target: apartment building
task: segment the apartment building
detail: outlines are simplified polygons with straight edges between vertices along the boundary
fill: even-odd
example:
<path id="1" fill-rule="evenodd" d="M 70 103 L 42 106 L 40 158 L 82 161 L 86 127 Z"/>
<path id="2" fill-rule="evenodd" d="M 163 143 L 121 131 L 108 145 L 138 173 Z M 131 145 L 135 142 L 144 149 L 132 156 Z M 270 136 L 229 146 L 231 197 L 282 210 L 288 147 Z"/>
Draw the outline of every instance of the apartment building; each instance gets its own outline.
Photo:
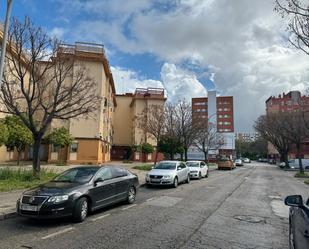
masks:
<path id="1" fill-rule="evenodd" d="M 218 153 L 222 155 L 227 155 L 229 156 L 234 154 L 235 146 L 234 123 L 234 117 L 233 96 L 217 96 L 216 91 L 208 91 L 208 96 L 206 97 L 192 98 L 192 113 L 193 121 L 201 121 L 205 120 L 208 124 L 212 124 L 217 127 L 217 131 L 221 133 L 224 139 L 224 145 L 220 148 Z"/>
<path id="2" fill-rule="evenodd" d="M 122 160 L 147 161 L 154 161 L 156 151 L 152 154 L 144 155 L 141 153 L 132 151 L 132 146 L 142 144 L 146 142 L 156 147 L 158 142 L 154 138 L 147 134 L 138 126 L 136 117 L 143 113 L 146 108 L 152 105 L 161 105 L 163 106 L 166 100 L 164 93 L 164 89 L 158 88 L 137 88 L 134 93 L 118 94 L 116 96 L 117 107 L 114 114 L 114 136 L 111 157 L 114 160 Z M 163 155 L 159 152 L 158 156 L 158 160 L 162 159 Z"/>
<path id="3" fill-rule="evenodd" d="M 295 111 L 301 109 L 305 109 L 309 110 L 309 96 L 301 95 L 301 91 L 289 91 L 291 92 L 280 94 L 277 96 L 271 96 L 265 101 L 266 107 L 266 114 L 282 112 L 287 112 L 287 113 Z M 301 158 L 309 158 L 309 140 L 301 145 Z M 279 158 L 279 153 L 270 142 L 268 145 L 268 154 L 269 158 Z M 297 157 L 296 148 L 292 147 L 289 153 L 289 158 L 293 159 Z"/>
<path id="4" fill-rule="evenodd" d="M 49 146 L 48 157 L 48 162 L 53 162 L 61 160 L 74 164 L 98 164 L 110 161 L 110 153 L 113 140 L 113 116 L 116 105 L 115 88 L 113 78 L 107 57 L 105 53 L 103 45 L 97 44 L 76 42 L 74 45 L 66 44 L 60 45 L 58 55 L 64 53 L 68 56 L 73 56 L 76 64 L 82 63 L 90 75 L 96 83 L 97 91 L 100 95 L 102 99 L 101 103 L 96 112 L 89 117 L 83 117 L 73 118 L 67 121 L 53 120 L 51 125 L 51 129 L 57 128 L 61 126 L 66 127 L 74 138 L 74 142 L 67 148 L 58 148 L 52 145 Z M 74 73 L 71 77 L 67 82 L 73 82 Z"/>

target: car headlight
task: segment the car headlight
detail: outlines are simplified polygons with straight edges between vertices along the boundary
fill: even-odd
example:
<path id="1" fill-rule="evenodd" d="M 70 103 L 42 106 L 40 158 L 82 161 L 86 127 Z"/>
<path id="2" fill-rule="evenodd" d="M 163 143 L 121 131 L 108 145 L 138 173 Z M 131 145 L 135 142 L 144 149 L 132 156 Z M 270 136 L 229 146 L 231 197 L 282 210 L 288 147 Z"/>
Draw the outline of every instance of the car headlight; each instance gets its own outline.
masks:
<path id="1" fill-rule="evenodd" d="M 52 203 L 60 203 L 68 200 L 69 196 L 67 195 L 61 195 L 59 196 L 53 196 L 49 198 L 47 202 Z"/>
<path id="2" fill-rule="evenodd" d="M 172 177 L 169 175 L 164 175 L 163 178 L 166 179 L 170 179 Z"/>

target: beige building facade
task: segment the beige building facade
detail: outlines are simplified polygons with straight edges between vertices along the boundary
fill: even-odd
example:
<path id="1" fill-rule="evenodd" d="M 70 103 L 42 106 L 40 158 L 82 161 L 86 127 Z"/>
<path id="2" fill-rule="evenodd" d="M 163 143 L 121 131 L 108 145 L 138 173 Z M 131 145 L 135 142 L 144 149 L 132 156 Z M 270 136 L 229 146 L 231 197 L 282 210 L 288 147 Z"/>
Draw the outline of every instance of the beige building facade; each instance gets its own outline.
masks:
<path id="1" fill-rule="evenodd" d="M 137 117 L 143 113 L 147 108 L 153 105 L 165 106 L 164 105 L 166 99 L 164 95 L 164 89 L 158 88 L 137 88 L 134 93 L 129 93 L 118 95 L 116 95 L 117 108 L 115 109 L 114 118 L 114 138 L 111 156 L 113 160 L 124 160 L 147 161 L 154 161 L 154 153 L 149 155 L 142 155 L 142 153 L 132 151 L 132 147 L 138 145 L 145 143 L 149 143 L 155 147 L 157 146 L 157 141 L 153 137 L 148 134 L 145 134 L 144 130 L 140 128 Z M 163 156 L 160 154 L 159 159 Z"/>
<path id="2" fill-rule="evenodd" d="M 63 126 L 67 128 L 75 141 L 67 148 L 58 148 L 50 145 L 48 153 L 48 162 L 65 161 L 71 164 L 98 164 L 110 161 L 110 152 L 113 139 L 113 116 L 116 105 L 114 81 L 104 49 L 103 45 L 77 42 L 73 45 L 62 45 L 66 54 L 74 57 L 76 64 L 82 64 L 86 69 L 89 75 L 96 83 L 97 92 L 101 98 L 101 102 L 96 111 L 88 117 L 83 116 L 65 121 L 53 120 L 51 129 L 57 128 Z M 74 79 L 68 79 L 69 83 Z"/>

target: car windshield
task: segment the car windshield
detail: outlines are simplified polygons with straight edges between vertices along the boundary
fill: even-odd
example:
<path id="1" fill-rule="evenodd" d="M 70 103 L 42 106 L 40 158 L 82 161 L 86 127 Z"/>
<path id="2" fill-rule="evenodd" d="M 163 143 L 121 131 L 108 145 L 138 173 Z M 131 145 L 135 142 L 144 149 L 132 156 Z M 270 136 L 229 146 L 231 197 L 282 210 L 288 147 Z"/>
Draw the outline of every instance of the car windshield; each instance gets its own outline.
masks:
<path id="1" fill-rule="evenodd" d="M 52 180 L 54 182 L 65 182 L 84 183 L 89 182 L 97 171 L 98 171 L 99 168 L 74 168 L 76 169 L 71 169 L 59 175 Z"/>
<path id="2" fill-rule="evenodd" d="M 161 162 L 163 163 L 158 163 L 155 167 L 155 169 L 172 170 L 176 168 L 176 163 L 170 162 Z"/>
<path id="3" fill-rule="evenodd" d="M 199 167 L 199 162 L 187 162 L 187 166 L 190 167 Z"/>

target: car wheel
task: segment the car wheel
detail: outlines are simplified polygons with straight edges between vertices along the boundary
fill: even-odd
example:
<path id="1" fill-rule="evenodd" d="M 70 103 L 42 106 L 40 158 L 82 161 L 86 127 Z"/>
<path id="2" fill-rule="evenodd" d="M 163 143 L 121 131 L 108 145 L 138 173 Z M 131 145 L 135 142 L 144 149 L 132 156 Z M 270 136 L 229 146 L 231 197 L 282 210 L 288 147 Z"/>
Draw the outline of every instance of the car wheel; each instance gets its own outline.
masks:
<path id="1" fill-rule="evenodd" d="M 190 177 L 189 173 L 185 182 L 187 183 L 190 183 Z"/>
<path id="2" fill-rule="evenodd" d="M 207 169 L 207 174 L 205 176 L 207 179 L 209 175 L 209 171 Z"/>
<path id="3" fill-rule="evenodd" d="M 201 172 L 199 172 L 199 181 L 202 177 Z"/>
<path id="4" fill-rule="evenodd" d="M 127 197 L 127 202 L 130 204 L 134 203 L 136 198 L 136 191 L 134 187 L 132 186 L 131 186 L 128 192 Z"/>
<path id="5" fill-rule="evenodd" d="M 89 207 L 87 199 L 84 197 L 79 199 L 78 199 L 75 205 L 75 207 L 73 213 L 73 218 L 75 222 L 83 222 L 85 219 L 88 213 L 88 209 Z"/>
<path id="6" fill-rule="evenodd" d="M 178 187 L 178 179 L 179 178 L 175 177 L 173 183 L 173 187 L 176 188 Z"/>

